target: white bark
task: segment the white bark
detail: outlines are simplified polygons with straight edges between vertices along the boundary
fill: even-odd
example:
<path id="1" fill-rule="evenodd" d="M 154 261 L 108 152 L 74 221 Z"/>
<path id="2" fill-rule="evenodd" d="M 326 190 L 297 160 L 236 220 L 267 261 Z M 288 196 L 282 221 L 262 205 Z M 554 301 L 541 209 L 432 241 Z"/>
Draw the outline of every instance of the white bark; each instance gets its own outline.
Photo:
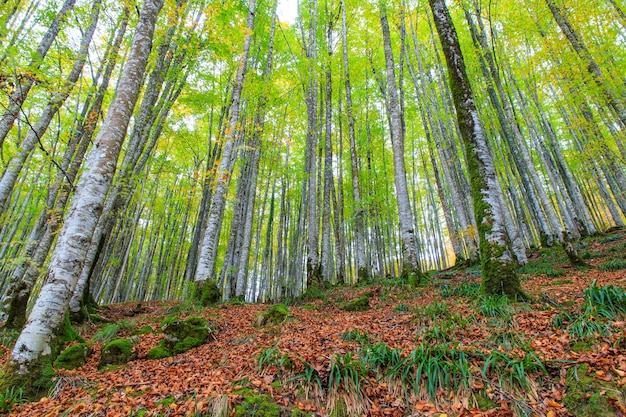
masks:
<path id="1" fill-rule="evenodd" d="M 254 27 L 256 0 L 249 0 L 247 24 L 248 29 L 244 42 L 243 51 L 237 71 L 232 95 L 231 112 L 228 131 L 222 150 L 222 155 L 216 175 L 216 183 L 204 238 L 199 252 L 195 281 L 201 282 L 211 278 L 214 273 L 219 236 L 219 232 L 223 216 L 226 200 L 226 196 L 231 175 L 231 163 L 234 158 L 236 150 L 234 145 L 238 132 L 237 124 L 239 120 L 241 95 L 247 67 L 249 53 Z"/>
<path id="2" fill-rule="evenodd" d="M 400 236 L 402 240 L 403 271 L 412 274 L 420 274 L 420 268 L 418 259 L 416 235 L 409 197 L 404 156 L 404 133 L 401 120 L 401 112 L 394 68 L 394 63 L 389 30 L 386 13 L 381 5 L 380 15 L 383 37 L 386 66 L 387 89 L 391 140 L 392 144 L 394 168 L 394 178 L 400 228 Z"/>
<path id="3" fill-rule="evenodd" d="M 163 0 L 146 0 L 143 5 L 133 40 L 129 57 L 119 82 L 117 91 L 103 125 L 86 162 L 87 168 L 76 187 L 76 192 L 52 256 L 44 284 L 27 322 L 16 343 L 9 362 L 16 366 L 16 372 L 23 374 L 32 371 L 28 366 L 42 356 L 51 353 L 51 344 L 67 310 L 69 301 L 81 271 L 91 237 L 101 212 L 105 197 L 116 169 L 117 160 L 139 92 L 143 75 L 151 49 L 156 20 Z"/>

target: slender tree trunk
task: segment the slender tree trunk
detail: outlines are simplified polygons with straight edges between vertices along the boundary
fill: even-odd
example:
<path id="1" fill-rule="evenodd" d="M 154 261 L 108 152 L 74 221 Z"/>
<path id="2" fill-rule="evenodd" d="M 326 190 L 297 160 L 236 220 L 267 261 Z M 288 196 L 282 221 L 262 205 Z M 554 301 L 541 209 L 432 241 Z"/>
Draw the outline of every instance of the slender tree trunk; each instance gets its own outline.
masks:
<path id="1" fill-rule="evenodd" d="M 204 238 L 199 252 L 195 281 L 198 288 L 205 286 L 207 281 L 213 278 L 219 238 L 219 232 L 223 217 L 228 187 L 230 180 L 230 171 L 235 158 L 236 150 L 234 145 L 239 131 L 236 125 L 239 121 L 241 96 L 248 63 L 248 59 L 254 26 L 256 0 L 250 0 L 248 6 L 247 31 L 244 41 L 243 53 L 238 67 L 233 89 L 230 119 L 227 136 L 222 148 L 222 157 L 216 175 L 216 183 Z"/>
<path id="2" fill-rule="evenodd" d="M 480 255 L 482 267 L 482 290 L 489 295 L 506 295 L 514 299 L 522 299 L 526 298 L 522 290 L 515 263 L 508 248 L 508 241 L 503 219 L 503 210 L 499 196 L 500 192 L 493 161 L 475 104 L 457 34 L 444 0 L 429 0 L 429 2 L 447 63 L 453 97 L 462 138 L 466 148 L 468 170 L 470 175 L 474 205 L 474 211 L 480 239 Z"/>
<path id="3" fill-rule="evenodd" d="M 380 5 L 380 17 L 382 28 L 386 66 L 388 103 L 390 122 L 390 130 L 394 160 L 394 177 L 399 220 L 402 243 L 402 261 L 401 276 L 407 277 L 414 276 L 420 279 L 423 274 L 419 264 L 419 257 L 417 251 L 417 238 L 409 199 L 404 156 L 404 133 L 401 120 L 401 113 L 397 89 L 392 48 L 385 6 Z"/>
<path id="4" fill-rule="evenodd" d="M 51 259 L 44 285 L 23 330 L 19 336 L 3 374 L 3 386 L 21 386 L 32 396 L 44 395 L 43 386 L 22 386 L 29 381 L 36 381 L 45 376 L 43 362 L 53 360 L 56 352 L 56 333 L 62 325 L 76 283 L 81 272 L 87 249 L 103 206 L 106 195 L 114 175 L 122 143 L 136 102 L 150 52 L 157 18 L 162 5 L 162 0 L 146 0 L 142 7 L 128 60 L 118 85 L 117 91 L 95 144 L 86 162 L 87 171 L 82 175 Z"/>

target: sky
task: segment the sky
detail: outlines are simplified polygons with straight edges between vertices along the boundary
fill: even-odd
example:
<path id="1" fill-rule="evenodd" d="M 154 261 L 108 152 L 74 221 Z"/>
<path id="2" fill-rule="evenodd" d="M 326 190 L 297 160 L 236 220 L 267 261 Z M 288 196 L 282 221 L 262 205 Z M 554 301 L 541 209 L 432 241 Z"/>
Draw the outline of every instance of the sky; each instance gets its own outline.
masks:
<path id="1" fill-rule="evenodd" d="M 277 13 L 280 20 L 287 23 L 294 24 L 296 19 L 297 14 L 297 10 L 298 0 L 279 0 L 278 4 Z"/>

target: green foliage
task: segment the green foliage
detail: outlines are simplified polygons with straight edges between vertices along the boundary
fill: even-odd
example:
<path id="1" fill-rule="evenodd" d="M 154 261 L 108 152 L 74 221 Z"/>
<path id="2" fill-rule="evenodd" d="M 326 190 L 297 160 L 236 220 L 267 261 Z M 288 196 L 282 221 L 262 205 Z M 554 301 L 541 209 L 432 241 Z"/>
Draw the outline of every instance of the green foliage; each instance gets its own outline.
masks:
<path id="1" fill-rule="evenodd" d="M 622 237 L 622 235 L 618 234 L 608 234 L 610 235 L 605 235 L 605 236 L 598 239 L 597 240 L 598 243 L 603 244 L 614 242 L 620 240 Z"/>
<path id="2" fill-rule="evenodd" d="M 12 388 L 7 388 L 4 392 L 0 392 L 0 411 L 4 413 L 10 413 L 12 407 L 16 404 L 20 404 L 26 401 L 24 397 L 22 388 L 10 387 Z"/>
<path id="3" fill-rule="evenodd" d="M 438 343 L 446 343 L 452 341 L 453 337 L 454 327 L 452 323 L 448 322 L 444 322 L 441 326 L 434 325 L 430 327 L 421 328 L 418 332 L 418 339 L 423 342 Z"/>
<path id="4" fill-rule="evenodd" d="M 496 374 L 500 385 L 518 392 L 526 392 L 531 390 L 531 384 L 530 373 L 534 373 L 541 372 L 547 374 L 547 371 L 543 363 L 534 352 L 526 353 L 523 358 L 512 357 L 504 353 L 494 349 L 485 359 L 485 363 L 482 372 L 485 378 Z"/>
<path id="5" fill-rule="evenodd" d="M 585 306 L 586 314 L 597 314 L 610 319 L 616 319 L 626 315 L 626 292 L 624 289 L 611 285 L 600 287 L 597 286 L 597 281 L 594 280 L 589 287 L 584 291 L 586 304 Z"/>
<path id="6" fill-rule="evenodd" d="M 597 322 L 594 317 L 587 315 L 581 315 L 568 325 L 567 330 L 571 337 L 576 340 L 586 340 L 598 336 L 606 335 L 609 330 L 607 325 Z"/>
<path id="7" fill-rule="evenodd" d="M 337 390 L 342 383 L 346 391 L 352 392 L 353 388 L 356 394 L 360 396 L 360 381 L 367 373 L 367 368 L 358 360 L 352 352 L 347 352 L 344 354 L 335 354 L 331 357 L 330 364 L 330 368 L 328 380 L 329 390 Z"/>
<path id="8" fill-rule="evenodd" d="M 454 392 L 468 389 L 471 376 L 471 371 L 467 355 L 455 345 L 441 344 L 420 343 L 418 347 L 410 352 L 404 361 L 388 372 L 401 378 L 404 384 L 411 386 L 416 394 L 423 390 L 433 400 L 439 390 L 447 390 Z"/>
<path id="9" fill-rule="evenodd" d="M 408 305 L 401 303 L 400 303 L 393 308 L 393 311 L 398 312 L 405 312 L 409 311 L 410 307 Z"/>
<path id="10" fill-rule="evenodd" d="M 10 348 L 14 345 L 17 340 L 19 336 L 20 332 L 19 330 L 7 329 L 3 329 L 1 330 L 0 331 L 0 345 L 5 347 Z"/>
<path id="11" fill-rule="evenodd" d="M 306 290 L 300 297 L 303 300 L 312 300 L 319 299 L 323 300 L 327 298 L 327 296 L 324 290 L 318 286 L 317 285 L 313 285 L 309 287 Z"/>
<path id="12" fill-rule="evenodd" d="M 58 369 L 76 369 L 84 364 L 88 356 L 92 353 L 92 349 L 85 343 L 80 343 L 68 347 L 57 357 L 53 364 L 54 367 Z"/>
<path id="13" fill-rule="evenodd" d="M 402 349 L 398 348 L 391 349 L 386 343 L 379 342 L 375 344 L 365 347 L 361 353 L 362 359 L 362 363 L 368 368 L 374 370 L 379 378 L 383 376 L 387 370 L 398 366 L 403 362 L 402 353 Z"/>
<path id="14" fill-rule="evenodd" d="M 108 324 L 101 329 L 92 337 L 92 341 L 96 343 L 106 343 L 112 340 L 117 334 L 121 330 L 132 331 L 133 327 L 127 320 L 121 320 L 118 322 Z"/>
<path id="15" fill-rule="evenodd" d="M 505 319 L 510 319 L 514 311 L 511 305 L 510 305 L 508 297 L 504 296 L 500 297 L 483 297 L 481 298 L 477 307 L 477 312 L 482 315 L 488 317 L 495 317 Z"/>
<path id="16" fill-rule="evenodd" d="M 510 351 L 518 347 L 525 345 L 524 339 L 515 331 L 509 331 L 505 330 L 498 332 L 494 333 L 490 338 L 488 342 L 489 345 L 497 349 L 501 347 L 502 348 L 507 351 Z"/>
<path id="17" fill-rule="evenodd" d="M 121 365 L 137 358 L 137 355 L 134 349 L 132 342 L 127 339 L 115 339 L 104 345 L 101 351 L 101 358 L 99 364 L 99 370 L 109 365 Z"/>
<path id="18" fill-rule="evenodd" d="M 616 271 L 624 269 L 626 269 L 626 260 L 622 259 L 617 259 L 613 258 L 606 261 L 597 266 L 599 267 L 598 268 L 603 271 Z"/>
<path id="19" fill-rule="evenodd" d="M 342 333 L 341 338 L 342 341 L 350 342 L 355 341 L 359 343 L 364 346 L 368 345 L 370 342 L 370 337 L 367 331 L 363 329 L 353 329 L 346 332 Z"/>
<path id="20" fill-rule="evenodd" d="M 291 381 L 299 379 L 303 380 L 304 385 L 307 389 L 313 386 L 317 387 L 320 391 L 322 387 L 322 382 L 318 371 L 310 364 L 302 360 L 304 367 L 303 372 L 297 374 L 289 379 L 287 381 Z"/>
<path id="21" fill-rule="evenodd" d="M 340 305 L 340 309 L 347 311 L 364 311 L 369 309 L 369 297 L 366 295 L 361 296 L 361 297 L 345 302 Z"/>
<path id="22" fill-rule="evenodd" d="M 292 368 L 293 363 L 288 354 L 284 353 L 275 345 L 273 346 L 262 350 L 258 355 L 257 362 L 257 366 L 262 373 L 267 369 L 271 367 L 276 367 L 279 371 L 283 369 Z"/>

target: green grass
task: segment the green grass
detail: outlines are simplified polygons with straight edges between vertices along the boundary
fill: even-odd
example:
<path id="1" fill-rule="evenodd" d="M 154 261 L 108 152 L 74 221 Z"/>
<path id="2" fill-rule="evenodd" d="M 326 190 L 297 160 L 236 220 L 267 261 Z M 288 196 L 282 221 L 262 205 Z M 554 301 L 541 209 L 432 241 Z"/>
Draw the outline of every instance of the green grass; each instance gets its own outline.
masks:
<path id="1" fill-rule="evenodd" d="M 494 317 L 504 319 L 511 319 L 514 310 L 506 296 L 500 297 L 481 297 L 477 306 L 476 311 L 480 314 L 487 317 Z"/>
<path id="2" fill-rule="evenodd" d="M 598 265 L 598 268 L 603 271 L 616 271 L 626 269 L 626 260 L 613 258 L 606 261 Z"/>
<path id="3" fill-rule="evenodd" d="M 363 346 L 370 345 L 370 336 L 366 330 L 358 329 L 353 329 L 343 333 L 341 336 L 341 340 L 347 342 L 358 342 Z"/>
<path id="4" fill-rule="evenodd" d="M 0 392 L 0 411 L 4 413 L 9 413 L 14 405 L 23 403 L 27 400 L 23 396 L 22 388 L 19 388 L 12 387 L 7 389 L 4 393 Z"/>

